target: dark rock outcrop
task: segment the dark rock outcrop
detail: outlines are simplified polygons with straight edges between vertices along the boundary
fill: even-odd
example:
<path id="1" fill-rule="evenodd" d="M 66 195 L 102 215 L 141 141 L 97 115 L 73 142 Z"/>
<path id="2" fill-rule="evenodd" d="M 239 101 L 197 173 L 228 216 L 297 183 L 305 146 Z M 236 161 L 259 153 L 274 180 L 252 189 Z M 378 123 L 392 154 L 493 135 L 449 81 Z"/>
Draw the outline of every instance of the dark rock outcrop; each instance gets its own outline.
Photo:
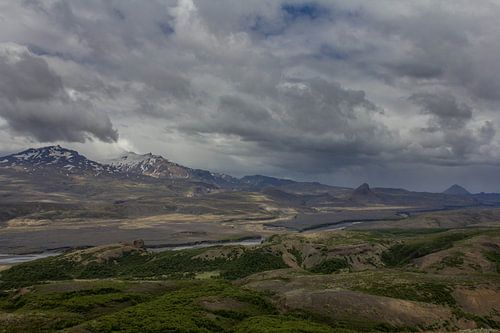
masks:
<path id="1" fill-rule="evenodd" d="M 463 187 L 459 185 L 455 184 L 453 185 L 443 192 L 443 194 L 454 195 L 471 195 L 471 193 Z"/>

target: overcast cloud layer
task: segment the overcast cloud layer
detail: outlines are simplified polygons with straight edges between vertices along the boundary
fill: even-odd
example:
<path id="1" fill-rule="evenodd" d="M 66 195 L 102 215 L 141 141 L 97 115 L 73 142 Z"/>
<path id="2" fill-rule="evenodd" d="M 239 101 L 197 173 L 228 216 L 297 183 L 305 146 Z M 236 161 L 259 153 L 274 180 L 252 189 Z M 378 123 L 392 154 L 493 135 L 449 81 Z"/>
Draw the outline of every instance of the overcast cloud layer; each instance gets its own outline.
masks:
<path id="1" fill-rule="evenodd" d="M 75 148 L 94 158 L 101 158 L 127 150 L 159 153 L 177 162 L 236 175 L 260 173 L 351 186 L 367 181 L 375 185 L 405 187 L 422 190 L 441 190 L 451 183 L 460 183 L 475 191 L 500 191 L 500 148 L 498 131 L 500 124 L 500 5 L 498 1 L 435 0 L 431 1 L 350 1 L 214 0 L 117 1 L 0 0 L 0 152 L 9 152 L 33 146 L 56 143 Z"/>

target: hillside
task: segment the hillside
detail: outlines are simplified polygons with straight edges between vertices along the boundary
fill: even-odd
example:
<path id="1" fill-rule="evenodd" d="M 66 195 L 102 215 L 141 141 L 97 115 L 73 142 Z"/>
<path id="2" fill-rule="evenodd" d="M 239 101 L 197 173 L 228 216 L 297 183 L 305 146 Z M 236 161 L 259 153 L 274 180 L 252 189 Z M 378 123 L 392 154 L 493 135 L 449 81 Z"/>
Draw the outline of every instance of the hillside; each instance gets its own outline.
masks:
<path id="1" fill-rule="evenodd" d="M 192 169 L 170 161 L 159 155 L 154 155 L 150 153 L 141 155 L 131 152 L 129 152 L 117 158 L 106 161 L 106 163 L 116 168 L 122 173 L 136 175 L 142 175 L 160 179 L 169 179 L 176 180 L 178 179 L 203 182 L 221 187 L 238 187 L 239 180 L 228 175 L 210 172 L 205 170 L 196 169 Z"/>
<path id="2" fill-rule="evenodd" d="M 366 203 L 374 204 L 381 203 L 381 199 L 371 190 L 369 184 L 365 183 L 363 183 L 352 192 L 350 196 L 350 200 L 356 203 L 361 204 L 368 204 Z"/>
<path id="3" fill-rule="evenodd" d="M 260 175 L 245 176 L 240 179 L 224 174 L 201 169 L 194 169 L 173 162 L 161 156 L 150 153 L 142 155 L 130 152 L 101 163 L 89 159 L 75 151 L 58 146 L 50 146 L 39 148 L 31 148 L 22 152 L 0 157 L 0 173 L 16 173 L 17 177 L 36 175 L 54 177 L 62 177 L 60 181 L 67 181 L 68 177 L 81 176 L 92 182 L 93 177 L 108 177 L 120 179 L 131 179 L 147 183 L 168 183 L 177 188 L 188 187 L 199 187 L 199 189 L 191 193 L 195 195 L 209 193 L 216 189 L 228 191 L 262 192 L 283 191 L 281 203 L 296 206 L 299 201 L 306 206 L 329 207 L 384 205 L 392 205 L 433 208 L 455 206 L 491 205 L 500 204 L 500 195 L 493 193 L 472 195 L 462 187 L 454 185 L 442 193 L 413 192 L 400 189 L 372 188 L 366 183 L 355 189 L 326 185 L 314 182 L 302 182 Z M 284 200 L 287 195 L 290 200 Z"/>
<path id="4" fill-rule="evenodd" d="M 444 194 L 453 195 L 471 195 L 471 193 L 463 187 L 459 185 L 455 184 L 454 184 L 444 191 L 443 192 Z"/>
<path id="5" fill-rule="evenodd" d="M 292 234 L 271 237 L 261 245 L 251 247 L 237 246 L 217 246 L 208 248 L 154 253 L 146 251 L 142 242 L 116 244 L 74 251 L 58 256 L 16 266 L 0 273 L 0 325 L 7 332 L 14 332 L 21 327 L 27 330 L 41 326 L 47 333 L 63 329 L 67 332 L 132 332 L 140 327 L 142 331 L 161 332 L 167 330 L 201 332 L 345 332 L 453 331 L 471 328 L 500 328 L 500 283 L 498 250 L 500 243 L 500 229 L 412 230 L 398 230 L 381 231 L 322 232 L 304 235 Z"/>
<path id="6" fill-rule="evenodd" d="M 355 223 L 371 223 L 401 225 L 408 223 L 426 224 L 417 218 L 426 212 L 481 208 L 496 208 L 500 203 L 500 195 L 494 193 L 469 195 L 450 195 L 439 193 L 414 192 L 402 189 L 371 188 L 367 183 L 355 189 L 262 176 L 250 176 L 239 179 L 226 175 L 185 167 L 153 154 L 125 154 L 117 161 L 106 164 L 93 161 L 75 151 L 58 146 L 50 146 L 25 151 L 0 158 L 0 253 L 28 253 L 60 248 L 101 245 L 106 243 L 141 238 L 153 244 L 176 244 L 267 236 L 280 232 L 312 230 L 316 228 L 353 227 Z M 464 215 L 460 212 L 450 225 L 464 225 L 459 219 Z"/>

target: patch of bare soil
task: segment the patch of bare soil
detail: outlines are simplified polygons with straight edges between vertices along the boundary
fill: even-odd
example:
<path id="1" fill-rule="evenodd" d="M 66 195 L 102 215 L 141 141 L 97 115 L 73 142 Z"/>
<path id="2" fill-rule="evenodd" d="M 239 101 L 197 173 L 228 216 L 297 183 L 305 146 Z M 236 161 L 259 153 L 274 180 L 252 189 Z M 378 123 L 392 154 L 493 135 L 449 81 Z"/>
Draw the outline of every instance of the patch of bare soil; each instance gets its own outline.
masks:
<path id="1" fill-rule="evenodd" d="M 454 297 L 459 304 L 465 311 L 483 316 L 492 316 L 494 320 L 500 320 L 500 291 L 495 289 L 487 288 L 465 289 L 467 288 L 457 288 L 453 294 Z"/>
<path id="2" fill-rule="evenodd" d="M 118 244 L 106 245 L 94 247 L 87 249 L 74 251 L 66 255 L 69 259 L 82 264 L 85 265 L 95 262 L 102 263 L 118 259 L 126 255 L 134 252 L 142 255 L 146 255 L 147 251 L 144 247 L 144 242 L 140 240 L 129 243 L 122 243 Z"/>
<path id="3" fill-rule="evenodd" d="M 0 265 L 0 271 L 2 271 L 10 268 L 12 266 L 10 265 Z"/>
<path id="4" fill-rule="evenodd" d="M 417 259 L 413 263 L 419 269 L 424 271 L 442 274 L 484 273 L 492 273 L 496 271 L 496 265 L 483 256 L 486 251 L 491 251 L 492 248 L 500 248 L 500 238 L 489 236 L 481 235 L 455 244 L 452 248 L 432 253 Z"/>
<path id="5" fill-rule="evenodd" d="M 248 307 L 248 304 L 240 301 L 229 298 L 211 298 L 205 299 L 200 302 L 201 306 L 210 311 L 232 310 L 236 310 L 241 309 Z"/>
<path id="6" fill-rule="evenodd" d="M 442 322 L 447 319 L 451 320 L 452 316 L 450 309 L 436 305 L 365 294 L 353 291 L 328 289 L 311 291 L 311 290 L 297 289 L 286 292 L 280 296 L 280 303 L 282 307 L 288 310 L 303 310 L 321 315 L 334 320 L 348 320 L 353 318 L 370 322 L 383 322 L 398 327 L 404 327 L 427 326 Z"/>
<path id="7" fill-rule="evenodd" d="M 29 228 L 36 227 L 47 226 L 51 224 L 51 221 L 46 219 L 39 219 L 19 218 L 15 218 L 10 220 L 7 222 L 7 227 L 10 228 Z"/>
<path id="8" fill-rule="evenodd" d="M 309 235 L 306 235 L 311 241 L 305 242 L 301 239 L 290 239 L 276 245 L 269 247 L 276 255 L 281 255 L 284 261 L 289 267 L 298 269 L 300 268 L 309 269 L 327 260 L 333 259 L 344 258 L 348 260 L 351 270 L 357 271 L 362 270 L 373 269 L 384 266 L 380 259 L 380 255 L 387 248 L 379 244 L 367 243 L 336 245 L 325 245 L 316 240 Z"/>

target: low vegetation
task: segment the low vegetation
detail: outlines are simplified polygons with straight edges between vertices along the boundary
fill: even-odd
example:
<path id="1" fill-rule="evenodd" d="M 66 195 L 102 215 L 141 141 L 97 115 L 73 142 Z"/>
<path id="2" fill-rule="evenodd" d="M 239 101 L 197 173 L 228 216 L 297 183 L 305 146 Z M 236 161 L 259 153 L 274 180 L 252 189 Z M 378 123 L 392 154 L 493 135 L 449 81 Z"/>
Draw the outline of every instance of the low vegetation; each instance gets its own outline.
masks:
<path id="1" fill-rule="evenodd" d="M 486 251 L 484 252 L 485 258 L 495 264 L 497 273 L 500 273 L 500 249 L 497 251 Z"/>
<path id="2" fill-rule="evenodd" d="M 76 251 L 15 266 L 0 273 L 0 332 L 202 332 L 350 332 L 444 330 L 456 330 L 467 327 L 486 328 L 500 328 L 500 290 L 499 257 L 496 248 L 499 232 L 493 229 L 467 230 L 354 231 L 300 235 L 296 234 L 276 236 L 261 245 L 251 247 L 233 246 L 153 253 L 146 250 L 140 245 L 118 244 Z M 414 262 L 423 260 L 430 255 L 437 256 L 441 265 L 457 269 L 452 273 L 442 274 L 415 268 Z M 496 268 L 486 274 L 471 268 L 466 264 L 470 254 Z"/>
<path id="3" fill-rule="evenodd" d="M 349 268 L 349 265 L 346 259 L 342 259 L 334 258 L 335 259 L 331 259 L 324 261 L 320 264 L 310 269 L 310 271 L 314 273 L 329 274 L 336 272 L 342 269 Z"/>
<path id="4" fill-rule="evenodd" d="M 392 246 L 386 251 L 382 253 L 381 260 L 388 266 L 401 266 L 409 263 L 414 259 L 424 256 L 431 253 L 450 248 L 453 246 L 453 243 L 471 237 L 478 232 L 454 232 L 452 233 L 440 233 L 424 239 L 419 239 Z"/>
<path id="5" fill-rule="evenodd" d="M 246 251 L 241 254 L 234 253 L 224 257 L 207 260 L 196 257 L 205 250 L 201 249 L 180 251 L 168 251 L 157 253 L 149 253 L 141 250 L 125 253 L 117 259 L 99 261 L 94 258 L 85 258 L 86 253 L 81 257 L 76 258 L 72 255 L 64 255 L 42 259 L 37 261 L 19 265 L 1 273 L 1 282 L 0 286 L 4 288 L 25 286 L 49 280 L 120 278 L 137 279 L 165 279 L 192 278 L 198 273 L 210 271 L 220 271 L 222 276 L 226 279 L 231 280 L 244 277 L 257 272 L 287 267 L 281 257 L 264 249 L 258 248 Z"/>

